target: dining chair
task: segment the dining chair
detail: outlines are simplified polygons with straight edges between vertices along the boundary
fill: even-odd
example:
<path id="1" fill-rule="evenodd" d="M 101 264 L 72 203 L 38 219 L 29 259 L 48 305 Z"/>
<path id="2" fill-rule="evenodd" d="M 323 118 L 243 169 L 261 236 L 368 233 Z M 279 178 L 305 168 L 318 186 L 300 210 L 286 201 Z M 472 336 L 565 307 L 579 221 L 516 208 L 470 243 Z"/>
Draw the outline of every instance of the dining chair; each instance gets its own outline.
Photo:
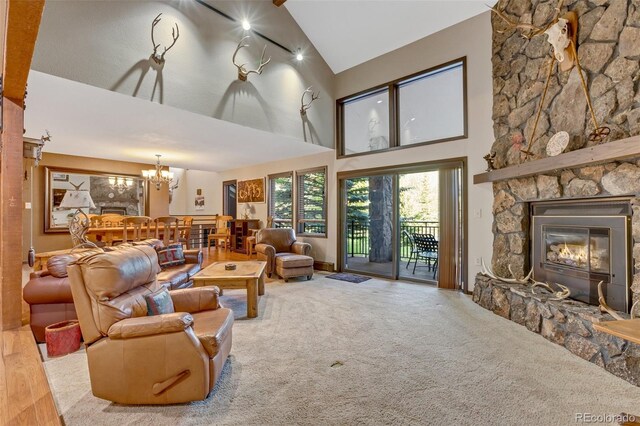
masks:
<path id="1" fill-rule="evenodd" d="M 177 243 L 179 238 L 179 220 L 177 217 L 167 216 L 165 217 L 159 217 L 155 219 L 156 228 L 155 233 L 156 238 L 162 240 L 165 246 L 173 243 Z"/>
<path id="2" fill-rule="evenodd" d="M 432 234 L 412 234 L 412 236 L 416 246 L 416 259 L 412 273 L 415 274 L 418 260 L 421 259 L 425 260 L 426 265 L 428 269 L 433 271 L 433 279 L 435 279 L 438 265 L 438 242 Z"/>
<path id="3" fill-rule="evenodd" d="M 215 247 L 218 241 L 224 241 L 224 245 L 225 251 L 230 245 L 230 229 L 228 226 L 229 221 L 233 220 L 233 216 L 219 216 L 216 222 L 216 228 L 215 232 L 208 235 L 208 250 L 210 250 L 213 241 Z"/>
<path id="4" fill-rule="evenodd" d="M 186 246 L 186 250 L 191 248 L 191 240 L 190 242 L 191 234 L 191 229 L 193 222 L 193 217 L 189 216 L 183 216 L 182 220 L 184 228 L 179 230 L 179 242 Z"/>
<path id="5" fill-rule="evenodd" d="M 117 214 L 106 214 L 95 217 L 96 222 L 99 223 L 98 227 L 118 227 L 123 226 L 125 216 Z"/>
<path id="6" fill-rule="evenodd" d="M 144 216 L 129 216 L 124 218 L 123 239 L 124 242 L 135 242 L 147 239 L 152 238 L 151 229 L 151 222 L 154 220 L 150 217 Z M 132 235 L 128 235 L 130 231 L 132 231 Z"/>

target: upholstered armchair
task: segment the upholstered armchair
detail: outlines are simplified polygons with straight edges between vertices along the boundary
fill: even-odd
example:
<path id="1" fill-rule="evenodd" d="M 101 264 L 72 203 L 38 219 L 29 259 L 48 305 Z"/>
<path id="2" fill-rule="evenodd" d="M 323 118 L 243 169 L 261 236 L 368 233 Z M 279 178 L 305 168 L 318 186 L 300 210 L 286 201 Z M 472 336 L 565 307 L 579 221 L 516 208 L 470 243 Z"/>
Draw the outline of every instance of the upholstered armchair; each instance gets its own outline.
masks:
<path id="1" fill-rule="evenodd" d="M 169 291 L 176 313 L 148 316 L 145 296 L 162 288 L 156 278 L 159 268 L 155 250 L 146 244 L 84 257 L 68 267 L 69 280 L 86 348 L 92 391 L 97 397 L 123 404 L 172 404 L 206 399 L 220 375 L 231 348 L 233 317 L 232 311 L 221 307 L 218 300 L 219 291 L 216 286 Z"/>
<path id="2" fill-rule="evenodd" d="M 313 259 L 310 255 L 312 246 L 310 244 L 296 241 L 295 230 L 288 228 L 265 228 L 258 231 L 256 238 L 256 244 L 255 248 L 258 260 L 262 260 L 267 262 L 266 271 L 269 277 L 275 272 L 286 281 L 291 277 L 298 276 L 306 276 L 309 280 L 313 274 Z"/>

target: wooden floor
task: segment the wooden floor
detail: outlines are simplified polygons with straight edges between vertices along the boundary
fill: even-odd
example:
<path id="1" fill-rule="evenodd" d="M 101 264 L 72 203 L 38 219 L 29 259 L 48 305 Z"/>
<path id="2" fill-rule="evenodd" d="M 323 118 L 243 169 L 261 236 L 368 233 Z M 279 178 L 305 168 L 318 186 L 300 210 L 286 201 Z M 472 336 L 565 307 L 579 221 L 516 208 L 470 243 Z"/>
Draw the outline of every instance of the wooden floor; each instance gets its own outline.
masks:
<path id="1" fill-rule="evenodd" d="M 15 330 L 0 331 L 0 425 L 57 425 L 61 424 L 49 386 L 39 352 L 29 326 L 27 325 Z"/>

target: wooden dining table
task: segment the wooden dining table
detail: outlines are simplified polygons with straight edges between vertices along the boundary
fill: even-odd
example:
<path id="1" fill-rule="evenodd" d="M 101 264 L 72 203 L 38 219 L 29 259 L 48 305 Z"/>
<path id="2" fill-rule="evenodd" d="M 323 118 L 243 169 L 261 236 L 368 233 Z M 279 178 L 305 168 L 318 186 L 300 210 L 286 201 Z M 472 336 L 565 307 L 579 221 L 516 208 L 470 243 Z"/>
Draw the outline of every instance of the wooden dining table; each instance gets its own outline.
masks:
<path id="1" fill-rule="evenodd" d="M 99 240 L 107 244 L 111 244 L 115 240 L 123 240 L 124 232 L 124 226 L 119 226 L 115 227 L 92 227 L 88 229 L 87 236 L 93 237 L 89 239 L 93 241 Z M 149 228 L 151 234 L 150 238 L 156 238 L 156 224 L 150 224 Z M 133 230 L 130 226 L 127 231 L 127 239 L 133 239 Z M 162 239 L 164 229 L 164 225 L 161 224 L 158 238 Z M 179 225 L 178 227 L 179 231 L 187 230 L 190 227 L 186 225 Z M 145 234 L 144 229 L 142 234 Z"/>

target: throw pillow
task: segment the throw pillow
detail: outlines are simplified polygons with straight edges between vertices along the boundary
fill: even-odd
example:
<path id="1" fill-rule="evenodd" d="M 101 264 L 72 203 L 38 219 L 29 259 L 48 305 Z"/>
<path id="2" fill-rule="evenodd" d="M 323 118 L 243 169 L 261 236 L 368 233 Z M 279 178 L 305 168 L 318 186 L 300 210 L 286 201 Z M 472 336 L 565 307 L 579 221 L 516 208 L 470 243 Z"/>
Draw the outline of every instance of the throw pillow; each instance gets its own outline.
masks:
<path id="1" fill-rule="evenodd" d="M 145 299 L 147 306 L 147 315 L 149 316 L 167 314 L 175 312 L 174 304 L 168 291 L 164 288 L 150 294 L 145 295 Z"/>
<path id="2" fill-rule="evenodd" d="M 185 264 L 186 262 L 184 255 L 183 248 L 181 244 L 172 244 L 168 246 L 156 249 L 158 257 L 158 262 L 161 268 L 165 268 L 178 265 Z"/>

